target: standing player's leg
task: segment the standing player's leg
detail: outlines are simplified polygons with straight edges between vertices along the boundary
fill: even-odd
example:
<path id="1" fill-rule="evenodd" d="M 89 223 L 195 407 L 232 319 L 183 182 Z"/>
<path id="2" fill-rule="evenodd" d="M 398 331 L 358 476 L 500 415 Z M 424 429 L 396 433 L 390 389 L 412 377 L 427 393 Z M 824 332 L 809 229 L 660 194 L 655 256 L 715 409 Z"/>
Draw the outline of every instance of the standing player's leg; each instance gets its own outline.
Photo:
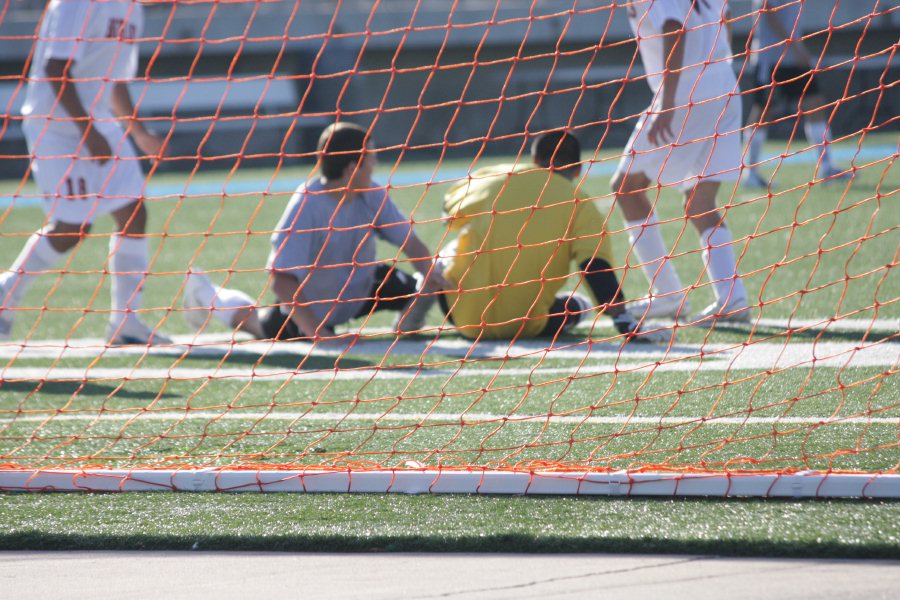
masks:
<path id="1" fill-rule="evenodd" d="M 212 317 L 232 329 L 244 331 L 258 339 L 277 338 L 279 332 L 283 330 L 285 322 L 291 323 L 289 316 L 284 316 L 272 332 L 266 333 L 256 307 L 256 301 L 241 290 L 216 286 L 202 270 L 192 269 L 186 276 L 183 302 L 185 310 L 184 314 L 187 321 L 196 331 L 202 331 L 208 324 Z M 280 312 L 277 306 L 270 309 L 271 314 L 267 313 L 268 321 L 274 322 Z M 290 337 L 300 337 L 299 333 L 294 332 Z"/>
<path id="2" fill-rule="evenodd" d="M 28 289 L 38 275 L 51 269 L 81 240 L 83 235 L 90 231 L 90 224 L 75 224 L 55 222 L 37 231 L 31 235 L 9 269 L 0 275 L 0 339 L 8 339 L 11 333 L 14 313 Z"/>
<path id="3" fill-rule="evenodd" d="M 702 181 L 685 193 L 685 213 L 700 234 L 702 253 L 708 279 L 713 287 L 715 302 L 706 307 L 694 320 L 704 320 L 712 318 L 722 321 L 747 322 L 751 315 L 747 307 L 747 294 L 743 283 L 737 272 L 733 248 L 733 239 L 722 214 L 716 207 L 716 198 L 720 185 L 719 181 Z"/>
<path id="4" fill-rule="evenodd" d="M 631 312 L 638 318 L 674 317 L 690 311 L 683 286 L 676 271 L 669 261 L 669 252 L 661 233 L 661 227 L 646 191 L 651 184 L 650 179 L 641 172 L 628 172 L 621 169 L 613 178 L 612 185 L 616 203 L 622 212 L 632 247 L 651 286 L 651 297 L 646 300 L 633 302 L 630 306 Z"/>
<path id="5" fill-rule="evenodd" d="M 110 343 L 114 345 L 135 344 L 167 344 L 172 343 L 169 338 L 147 325 L 139 318 L 138 313 L 142 305 L 143 288 L 148 272 L 148 241 L 145 235 L 146 231 L 147 213 L 142 201 L 138 200 L 110 212 L 116 224 L 116 231 L 109 239 L 109 257 L 111 276 L 111 311 L 107 334 Z"/>
<path id="6" fill-rule="evenodd" d="M 747 148 L 742 179 L 743 184 L 749 187 L 765 188 L 775 184 L 760 173 L 759 166 L 762 159 L 762 150 L 767 138 L 767 131 L 766 124 L 771 103 L 773 98 L 772 75 L 770 70 L 756 67 L 755 84 L 756 89 L 750 96 L 751 106 L 747 120 L 747 126 L 743 133 L 744 144 Z"/>
<path id="7" fill-rule="evenodd" d="M 84 172 L 85 162 L 73 157 L 79 154 L 78 140 L 49 131 L 26 120 L 23 129 L 31 158 L 31 173 L 41 194 L 41 203 L 49 224 L 31 235 L 9 269 L 0 275 L 0 339 L 8 338 L 11 332 L 14 313 L 30 286 L 38 275 L 51 269 L 90 231 L 94 207 L 88 187 L 88 175 Z"/>
<path id="8" fill-rule="evenodd" d="M 851 173 L 843 171 L 833 164 L 829 147 L 831 140 L 831 132 L 826 119 L 828 112 L 822 108 L 825 103 L 815 84 L 816 79 L 812 79 L 810 86 L 813 91 L 807 90 L 803 97 L 800 104 L 804 114 L 804 132 L 808 141 L 812 146 L 821 148 L 818 170 L 821 179 L 845 179 L 851 176 Z"/>

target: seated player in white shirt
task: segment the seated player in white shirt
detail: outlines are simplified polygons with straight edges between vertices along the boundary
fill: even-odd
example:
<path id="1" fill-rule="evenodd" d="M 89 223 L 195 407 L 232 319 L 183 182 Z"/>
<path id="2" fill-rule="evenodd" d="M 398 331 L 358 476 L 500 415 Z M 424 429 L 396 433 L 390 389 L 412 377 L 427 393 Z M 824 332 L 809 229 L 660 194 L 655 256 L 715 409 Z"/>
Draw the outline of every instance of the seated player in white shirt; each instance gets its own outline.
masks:
<path id="1" fill-rule="evenodd" d="M 720 183 L 736 181 L 741 172 L 741 103 L 737 82 L 730 65 L 724 0 L 638 0 L 625 7 L 655 99 L 638 121 L 611 183 L 617 204 L 624 216 L 633 248 L 652 287 L 648 300 L 631 304 L 631 312 L 637 317 L 687 317 L 690 311 L 685 289 L 669 258 L 649 193 L 656 195 L 661 186 L 679 186 L 684 192 L 684 213 L 700 234 L 706 271 L 715 295 L 715 302 L 694 317 L 693 321 L 746 321 L 750 318 L 745 288 L 736 271 L 731 235 L 725 224 L 723 213 L 715 206 Z"/>
<path id="2" fill-rule="evenodd" d="M 353 124 L 340 123 L 327 127 L 318 142 L 320 176 L 300 185 L 289 202 L 272 236 L 268 264 L 276 305 L 256 309 L 255 301 L 243 292 L 214 285 L 203 272 L 188 273 L 185 289 L 186 318 L 197 328 L 202 328 L 211 316 L 230 327 L 243 330 L 260 339 L 321 339 L 335 336 L 334 327 L 383 309 L 399 311 L 395 327 L 404 333 L 417 330 L 435 299 L 434 293 L 445 287 L 446 282 L 436 270 L 431 252 L 413 231 L 411 222 L 393 203 L 384 187 L 380 187 L 371 179 L 376 162 L 375 151 L 367 146 L 368 131 Z M 376 261 L 375 241 L 379 237 L 400 248 L 418 274 L 412 277 L 393 263 Z"/>

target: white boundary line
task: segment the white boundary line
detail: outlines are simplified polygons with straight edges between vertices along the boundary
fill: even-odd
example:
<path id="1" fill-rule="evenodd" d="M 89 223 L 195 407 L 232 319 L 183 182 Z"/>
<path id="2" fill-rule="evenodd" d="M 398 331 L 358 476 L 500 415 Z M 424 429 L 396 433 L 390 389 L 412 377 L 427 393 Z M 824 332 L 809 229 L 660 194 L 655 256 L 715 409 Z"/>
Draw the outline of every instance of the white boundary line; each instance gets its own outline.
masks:
<path id="1" fill-rule="evenodd" d="M 79 412 L 35 411 L 22 413 L 0 410 L 0 416 L 9 416 L 9 422 L 78 421 L 107 422 L 140 421 L 183 421 L 195 419 L 216 420 L 286 421 L 335 423 L 340 422 L 404 422 L 471 426 L 480 424 L 523 423 L 642 425 L 744 425 L 767 424 L 791 425 L 884 424 L 900 426 L 900 417 L 854 416 L 811 416 L 807 417 L 779 416 L 764 417 L 751 415 L 735 416 L 696 415 L 676 416 L 646 416 L 616 415 L 608 416 L 477 413 L 412 413 L 270 412 L 243 412 L 238 408 L 227 411 L 189 410 L 182 408 L 168 408 L 149 411 L 134 408 L 115 411 L 105 410 L 101 413 L 86 410 Z"/>
<path id="2" fill-rule="evenodd" d="M 0 491 L 92 491 L 115 492 L 138 491 L 352 493 L 450 494 L 560 495 L 757 497 L 841 497 L 900 498 L 900 474 L 853 474 L 818 472 L 807 472 L 788 474 L 768 474 L 729 472 L 683 473 L 659 472 L 586 472 L 459 470 L 413 468 L 404 469 L 359 471 L 329 469 L 263 470 L 196 469 L 178 470 L 0 470 Z"/>
<path id="3" fill-rule="evenodd" d="M 213 380 L 264 381 L 367 380 L 479 377 L 521 377 L 586 376 L 600 374 L 667 371 L 780 370 L 799 368 L 897 367 L 900 362 L 900 341 L 847 342 L 760 342 L 748 344 L 690 344 L 663 346 L 569 341 L 550 346 L 543 340 L 473 342 L 459 338 L 426 340 L 372 338 L 321 344 L 223 340 L 214 336 L 181 336 L 175 345 L 151 348 L 143 347 L 108 348 L 99 340 L 50 341 L 20 345 L 0 343 L 0 358 L 7 361 L 0 369 L 0 381 L 107 381 L 140 380 L 193 381 Z M 299 368 L 256 366 L 237 367 L 231 366 L 148 368 L 138 366 L 78 368 L 59 366 L 16 366 L 24 360 L 59 360 L 84 358 L 142 356 L 223 359 L 242 356 L 261 362 L 268 356 L 297 356 Z M 503 360 L 516 358 L 576 360 L 582 364 L 569 367 L 537 365 L 533 367 L 510 366 L 506 361 L 493 366 L 484 360 Z M 304 369 L 302 356 L 346 358 L 351 366 L 317 369 Z M 365 361 L 390 355 L 420 357 L 399 365 L 353 364 L 350 359 L 359 356 Z M 459 360 L 427 362 L 430 354 L 452 357 Z"/>

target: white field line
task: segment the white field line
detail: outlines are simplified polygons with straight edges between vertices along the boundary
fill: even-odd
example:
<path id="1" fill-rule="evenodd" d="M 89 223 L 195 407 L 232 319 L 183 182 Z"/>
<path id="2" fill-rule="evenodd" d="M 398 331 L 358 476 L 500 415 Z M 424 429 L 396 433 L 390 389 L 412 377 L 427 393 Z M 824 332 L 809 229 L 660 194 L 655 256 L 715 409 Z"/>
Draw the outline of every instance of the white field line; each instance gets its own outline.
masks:
<path id="1" fill-rule="evenodd" d="M 427 350 L 443 354 L 456 355 L 466 359 L 497 359 L 521 357 L 582 360 L 578 367 L 518 367 L 507 364 L 469 363 L 458 368 L 445 362 L 438 367 L 430 367 L 425 359 L 423 365 L 383 366 L 373 365 L 311 370 L 261 366 L 196 368 L 176 366 L 168 368 L 112 367 L 80 368 L 46 366 L 32 367 L 16 367 L 16 360 L 36 357 L 25 349 L 0 370 L 0 381 L 55 381 L 154 380 L 187 381 L 227 379 L 269 381 L 364 380 L 439 378 L 448 380 L 463 377 L 580 377 L 589 375 L 633 372 L 706 371 L 739 370 L 774 371 L 795 368 L 822 368 L 879 367 L 895 370 L 900 361 L 900 342 L 755 343 L 745 346 L 714 344 L 672 346 L 671 348 L 633 345 L 622 347 L 610 344 L 574 343 L 558 348 L 548 348 L 536 342 L 481 344 L 473 348 L 470 343 L 458 340 L 437 341 Z M 159 349 L 171 356 L 219 356 L 249 354 L 263 358 L 276 344 L 254 342 L 247 344 L 170 347 Z M 342 350 L 331 351 L 331 356 L 348 355 L 386 356 L 392 350 L 405 354 L 426 354 L 426 341 L 401 341 L 361 340 Z M 279 352 L 306 356 L 299 346 L 308 344 L 280 344 Z M 57 348 L 58 358 L 71 358 L 67 348 Z M 107 348 L 80 348 L 96 356 Z M 411 344 L 412 350 L 397 347 Z M 108 350 L 112 356 L 120 349 Z"/>
<path id="2" fill-rule="evenodd" d="M 389 355 L 422 356 L 433 354 L 471 359 L 537 357 L 582 358 L 588 348 L 591 354 L 624 359 L 657 358 L 664 355 L 669 359 L 703 354 L 709 356 L 728 346 L 717 344 L 678 344 L 676 338 L 670 347 L 633 344 L 624 345 L 617 341 L 607 342 L 565 341 L 549 347 L 547 340 L 534 339 L 513 342 L 489 340 L 475 342 L 458 337 L 444 338 L 390 338 L 385 330 L 366 329 L 358 339 L 353 340 L 348 336 L 320 343 L 256 341 L 241 335 L 231 337 L 221 334 L 175 335 L 173 345 L 148 348 L 140 346 L 108 347 L 101 338 L 89 338 L 0 341 L 0 358 L 12 361 L 23 359 L 60 359 L 128 356 L 223 357 L 230 355 L 293 356 Z M 895 320 L 848 319 L 832 322 L 817 320 L 760 320 L 759 325 L 784 330 L 805 330 L 841 332 L 880 332 L 895 333 L 900 331 L 900 324 Z M 671 327 L 671 323 L 659 322 L 659 328 Z M 773 342 L 767 345 L 782 347 L 782 343 Z M 790 346 L 802 345 L 793 339 Z M 816 346 L 827 347 L 827 341 Z M 751 346 L 766 346 L 765 342 Z"/>
<path id="3" fill-rule="evenodd" d="M 717 425 L 770 424 L 783 425 L 880 424 L 900 425 L 900 417 L 853 416 L 849 417 L 819 416 L 802 417 L 719 416 L 639 416 L 621 415 L 609 416 L 543 415 L 512 415 L 488 413 L 349 413 L 329 412 L 325 413 L 303 412 L 241 412 L 239 408 L 228 412 L 218 412 L 205 410 L 187 411 L 182 409 L 173 408 L 169 410 L 142 411 L 138 410 L 115 412 L 105 411 L 101 414 L 89 412 L 69 413 L 44 412 L 16 414 L 9 422 L 78 421 L 115 422 L 124 421 L 186 421 L 193 420 L 288 421 L 301 423 L 320 422 L 333 424 L 341 422 L 400 422 L 471 426 L 481 424 L 518 423 L 642 425 Z"/>

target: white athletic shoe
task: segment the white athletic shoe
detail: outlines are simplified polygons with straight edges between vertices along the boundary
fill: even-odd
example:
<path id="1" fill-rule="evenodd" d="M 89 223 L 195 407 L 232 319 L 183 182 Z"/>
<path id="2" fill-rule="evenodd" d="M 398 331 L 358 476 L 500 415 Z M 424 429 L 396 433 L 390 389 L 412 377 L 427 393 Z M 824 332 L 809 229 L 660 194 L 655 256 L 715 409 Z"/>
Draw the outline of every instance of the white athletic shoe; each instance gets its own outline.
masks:
<path id="1" fill-rule="evenodd" d="M 652 319 L 667 318 L 676 319 L 690 314 L 691 306 L 684 293 L 679 293 L 681 292 L 659 296 L 654 296 L 648 299 L 635 301 L 628 304 L 628 310 L 637 320 L 646 319 Z"/>
<path id="2" fill-rule="evenodd" d="M 853 178 L 854 174 L 852 170 L 845 171 L 839 168 L 833 167 L 829 167 L 822 170 L 821 178 L 826 185 L 835 183 L 844 182 Z"/>
<path id="3" fill-rule="evenodd" d="M 764 189 L 772 188 L 776 187 L 774 181 L 770 181 L 761 176 L 756 169 L 746 169 L 743 173 L 741 179 L 742 185 L 749 188 Z"/>
<path id="4" fill-rule="evenodd" d="M 10 339 L 12 330 L 13 324 L 12 320 L 7 318 L 0 312 L 0 341 L 5 341 Z"/>
<path id="5" fill-rule="evenodd" d="M 624 335 L 623 343 L 630 342 L 663 345 L 667 345 L 671 341 L 672 335 L 672 329 L 664 330 L 646 325 L 640 325 L 634 318 L 630 312 L 626 311 L 612 318 L 614 325 L 620 334 Z"/>
<path id="6" fill-rule="evenodd" d="M 209 323 L 211 315 L 211 307 L 208 302 L 204 302 L 202 298 L 216 298 L 216 288 L 204 271 L 191 269 L 186 275 L 183 297 L 183 314 L 186 321 L 195 331 L 200 331 Z"/>
<path id="7" fill-rule="evenodd" d="M 109 323 L 107 330 L 107 338 L 110 346 L 121 346 L 134 345 L 151 346 L 170 345 L 173 343 L 172 339 L 158 331 L 151 328 L 135 316 L 130 316 L 120 324 Z"/>
<path id="8" fill-rule="evenodd" d="M 726 306 L 722 306 L 715 302 L 711 304 L 698 314 L 691 317 L 691 324 L 708 325 L 706 324 L 714 325 L 718 323 L 748 323 L 751 319 L 751 313 L 749 307 L 744 299 L 730 300 Z"/>
<path id="9" fill-rule="evenodd" d="M 417 280 L 417 294 L 411 298 L 404 308 L 397 315 L 393 324 L 393 329 L 399 333 L 404 334 L 409 334 L 421 331 L 424 326 L 427 315 L 436 301 L 436 296 L 432 294 L 427 296 L 421 295 L 421 291 L 423 284 L 423 277 L 420 273 L 416 273 L 412 276 Z"/>

